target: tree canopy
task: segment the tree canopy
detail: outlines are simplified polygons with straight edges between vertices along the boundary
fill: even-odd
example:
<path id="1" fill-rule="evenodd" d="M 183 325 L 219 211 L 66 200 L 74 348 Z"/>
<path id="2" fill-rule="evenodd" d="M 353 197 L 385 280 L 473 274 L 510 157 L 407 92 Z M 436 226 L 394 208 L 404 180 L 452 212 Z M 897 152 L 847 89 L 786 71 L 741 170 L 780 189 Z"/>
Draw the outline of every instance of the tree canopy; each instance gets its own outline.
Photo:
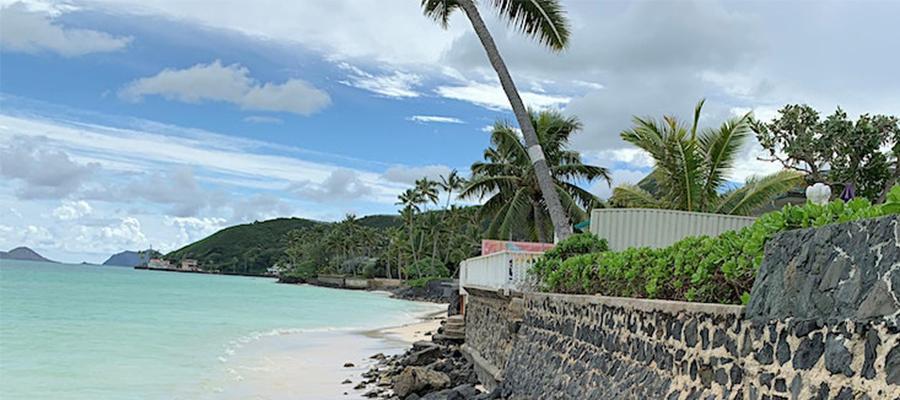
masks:
<path id="1" fill-rule="evenodd" d="M 834 113 L 822 119 L 818 111 L 807 105 L 795 105 L 789 104 L 778 111 L 778 116 L 769 122 L 754 121 L 752 128 L 762 146 L 770 155 L 763 160 L 779 162 L 786 168 L 804 173 L 809 183 L 821 182 L 834 186 L 838 194 L 846 185 L 853 185 L 856 194 L 871 199 L 883 201 L 889 190 L 897 182 L 900 175 L 900 122 L 896 116 L 862 114 L 855 122 L 839 106 Z"/>

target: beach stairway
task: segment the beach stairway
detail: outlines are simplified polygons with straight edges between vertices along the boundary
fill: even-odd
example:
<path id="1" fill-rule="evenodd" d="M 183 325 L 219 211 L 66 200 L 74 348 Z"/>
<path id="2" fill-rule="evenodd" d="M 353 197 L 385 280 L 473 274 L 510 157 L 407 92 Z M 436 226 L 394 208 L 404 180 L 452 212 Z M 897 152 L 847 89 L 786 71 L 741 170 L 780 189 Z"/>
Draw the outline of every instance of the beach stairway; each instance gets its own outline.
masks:
<path id="1" fill-rule="evenodd" d="M 443 332 L 444 338 L 457 341 L 465 341 L 465 321 L 462 315 L 455 315 L 449 317 L 446 321 Z"/>

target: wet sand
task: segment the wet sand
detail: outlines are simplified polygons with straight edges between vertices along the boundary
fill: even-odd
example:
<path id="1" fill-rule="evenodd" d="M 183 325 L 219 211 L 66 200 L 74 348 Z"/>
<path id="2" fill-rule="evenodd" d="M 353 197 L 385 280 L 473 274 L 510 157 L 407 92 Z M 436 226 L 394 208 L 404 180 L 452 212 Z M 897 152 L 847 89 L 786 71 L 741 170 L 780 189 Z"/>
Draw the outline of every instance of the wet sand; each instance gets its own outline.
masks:
<path id="1" fill-rule="evenodd" d="M 401 353 L 407 350 L 412 342 L 429 338 L 426 333 L 434 334 L 440 325 L 441 315 L 446 315 L 445 309 L 439 311 L 436 304 L 435 310 L 420 317 L 419 321 L 400 326 L 367 331 L 340 331 L 308 332 L 266 337 L 242 349 L 229 358 L 227 365 L 231 377 L 215 398 L 228 399 L 253 399 L 266 400 L 299 399 L 364 399 L 364 391 L 352 389 L 362 380 L 361 375 L 378 361 L 368 358 L 377 353 L 388 355 Z M 344 363 L 353 363 L 354 367 L 344 368 Z M 351 380 L 351 384 L 341 384 L 346 379 Z"/>

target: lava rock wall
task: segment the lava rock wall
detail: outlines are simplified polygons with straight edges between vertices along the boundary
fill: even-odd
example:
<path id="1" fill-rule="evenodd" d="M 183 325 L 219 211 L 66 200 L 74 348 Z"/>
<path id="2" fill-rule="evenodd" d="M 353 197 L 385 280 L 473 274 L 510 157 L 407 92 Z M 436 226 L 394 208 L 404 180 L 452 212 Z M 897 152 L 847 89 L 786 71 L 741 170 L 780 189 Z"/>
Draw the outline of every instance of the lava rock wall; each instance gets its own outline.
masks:
<path id="1" fill-rule="evenodd" d="M 900 301 L 900 253 L 898 216 L 783 233 L 771 240 L 748 307 L 592 296 L 537 293 L 524 293 L 521 313 L 515 311 L 513 298 L 482 290 L 470 291 L 466 310 L 467 344 L 502 372 L 501 390 L 505 398 L 522 399 L 900 399 Z"/>

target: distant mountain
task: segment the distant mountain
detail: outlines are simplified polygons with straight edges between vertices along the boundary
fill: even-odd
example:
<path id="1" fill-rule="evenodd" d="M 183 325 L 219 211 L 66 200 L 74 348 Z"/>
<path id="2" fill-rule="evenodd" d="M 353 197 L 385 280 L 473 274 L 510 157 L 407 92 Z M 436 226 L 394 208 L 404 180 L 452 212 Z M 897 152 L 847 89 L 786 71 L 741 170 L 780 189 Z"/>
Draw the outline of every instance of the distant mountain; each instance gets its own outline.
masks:
<path id="1" fill-rule="evenodd" d="M 162 255 L 158 251 L 152 250 L 145 250 L 143 251 L 124 251 L 111 256 L 101 265 L 110 266 L 115 266 L 132 267 L 145 264 L 152 258 L 160 257 Z"/>
<path id="2" fill-rule="evenodd" d="M 279 218 L 270 220 L 233 226 L 221 230 L 207 237 L 165 255 L 167 260 L 177 263 L 184 259 L 197 259 L 201 268 L 209 270 L 214 269 L 229 272 L 264 273 L 267 268 L 275 264 L 284 254 L 287 243 L 287 233 L 293 230 L 329 223 L 299 218 Z M 402 225 L 400 217 L 390 215 L 372 215 L 358 219 L 358 225 L 382 229 Z"/>
<path id="3" fill-rule="evenodd" d="M 31 261 L 36 261 L 49 262 L 56 263 L 56 261 L 50 260 L 42 256 L 33 250 L 27 247 L 18 247 L 6 252 L 0 250 L 0 259 L 20 260 Z"/>

